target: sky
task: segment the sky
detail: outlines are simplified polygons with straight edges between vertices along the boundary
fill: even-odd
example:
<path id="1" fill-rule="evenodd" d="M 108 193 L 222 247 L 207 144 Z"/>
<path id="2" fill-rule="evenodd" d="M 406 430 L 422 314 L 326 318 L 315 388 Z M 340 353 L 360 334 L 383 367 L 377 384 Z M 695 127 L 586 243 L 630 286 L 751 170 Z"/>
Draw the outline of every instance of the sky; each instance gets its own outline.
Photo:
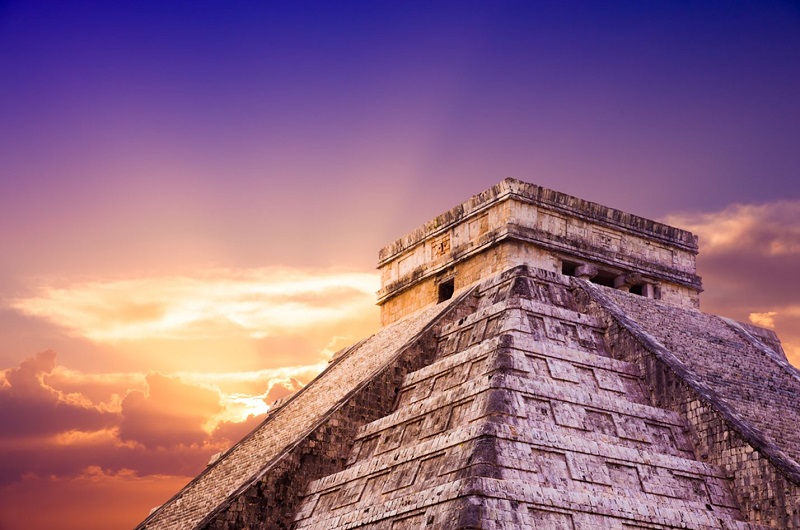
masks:
<path id="1" fill-rule="evenodd" d="M 776 329 L 793 364 L 800 365 L 800 12 L 796 1 L 541 2 L 537 1 L 270 2 L 54 1 L 0 0 L 0 529 L 130 529 L 202 469 L 211 455 L 230 446 L 260 422 L 271 403 L 310 382 L 335 351 L 378 330 L 376 251 L 401 235 L 508 176 L 691 230 L 700 236 L 699 272 L 703 277 L 702 310 Z"/>

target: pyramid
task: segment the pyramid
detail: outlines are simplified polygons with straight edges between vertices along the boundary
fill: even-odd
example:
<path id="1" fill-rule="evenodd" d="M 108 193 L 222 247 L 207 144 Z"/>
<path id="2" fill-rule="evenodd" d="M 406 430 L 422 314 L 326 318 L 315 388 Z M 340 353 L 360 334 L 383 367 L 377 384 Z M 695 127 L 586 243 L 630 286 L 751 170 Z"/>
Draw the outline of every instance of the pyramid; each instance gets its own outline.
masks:
<path id="1" fill-rule="evenodd" d="M 323 373 L 292 397 L 272 408 L 265 421 L 141 523 L 139 529 L 525 529 L 572 530 L 601 529 L 800 529 L 800 372 L 789 364 L 774 332 L 699 311 L 700 279 L 696 274 L 697 238 L 691 233 L 531 184 L 507 179 L 429 222 L 380 251 L 382 329 L 374 335 L 337 353 Z"/>

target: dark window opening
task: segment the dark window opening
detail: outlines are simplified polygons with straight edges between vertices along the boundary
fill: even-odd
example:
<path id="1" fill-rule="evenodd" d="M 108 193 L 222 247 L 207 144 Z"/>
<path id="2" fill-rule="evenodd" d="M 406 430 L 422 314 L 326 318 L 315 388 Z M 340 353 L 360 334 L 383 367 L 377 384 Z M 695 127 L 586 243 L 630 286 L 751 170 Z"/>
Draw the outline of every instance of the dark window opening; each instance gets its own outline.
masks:
<path id="1" fill-rule="evenodd" d="M 577 267 L 577 265 L 572 263 L 566 262 L 562 262 L 562 274 L 566 276 L 575 276 L 575 271 Z"/>
<path id="2" fill-rule="evenodd" d="M 661 299 L 661 290 L 659 285 L 644 282 L 630 287 L 627 289 L 630 293 L 645 297 L 657 299 Z M 596 276 L 588 279 L 590 282 L 607 287 L 615 288 L 615 281 L 621 273 L 597 268 L 598 272 Z M 561 273 L 566 276 L 574 277 L 582 264 L 568 261 L 561 261 Z M 441 294 L 441 285 L 440 288 L 440 301 L 442 301 Z"/>
<path id="3" fill-rule="evenodd" d="M 607 271 L 600 270 L 597 276 L 589 279 L 592 283 L 608 287 L 614 287 L 614 281 L 618 273 L 614 273 Z M 581 264 L 566 261 L 562 261 L 562 274 L 566 276 L 570 276 L 574 277 L 577 269 Z"/>
<path id="4" fill-rule="evenodd" d="M 629 292 L 641 296 L 654 299 L 661 299 L 661 289 L 659 285 L 655 284 L 645 283 L 644 283 L 630 287 Z"/>
<path id="5" fill-rule="evenodd" d="M 609 287 L 614 287 L 614 281 L 616 276 L 610 272 L 600 271 L 600 273 L 589 281 L 593 283 L 604 286 Z"/>
<path id="6" fill-rule="evenodd" d="M 442 302 L 449 299 L 453 297 L 454 291 L 454 279 L 450 279 L 440 283 L 438 287 L 438 302 Z"/>

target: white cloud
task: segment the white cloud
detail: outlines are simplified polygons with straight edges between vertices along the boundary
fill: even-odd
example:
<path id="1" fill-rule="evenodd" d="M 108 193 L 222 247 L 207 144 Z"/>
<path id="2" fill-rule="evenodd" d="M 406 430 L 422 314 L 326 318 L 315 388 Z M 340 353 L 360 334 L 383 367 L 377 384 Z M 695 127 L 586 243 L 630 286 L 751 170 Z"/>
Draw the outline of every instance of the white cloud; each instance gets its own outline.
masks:
<path id="1" fill-rule="evenodd" d="M 200 339 L 233 337 L 258 339 L 275 334 L 339 322 L 374 310 L 375 291 L 379 288 L 378 275 L 373 273 L 327 271 L 308 271 L 272 268 L 243 270 L 215 269 L 202 271 L 192 276 L 168 277 L 153 277 L 125 280 L 80 282 L 58 287 L 44 285 L 38 288 L 38 295 L 13 301 L 11 306 L 26 314 L 42 318 L 69 329 L 72 333 L 98 342 L 161 339 Z"/>
<path id="2" fill-rule="evenodd" d="M 700 251 L 705 254 L 714 254 L 738 248 L 773 256 L 800 254 L 800 201 L 777 201 L 770 203 L 757 205 L 747 204 L 732 205 L 718 212 L 686 213 L 673 214 L 663 219 L 666 223 L 686 229 L 700 236 Z"/>

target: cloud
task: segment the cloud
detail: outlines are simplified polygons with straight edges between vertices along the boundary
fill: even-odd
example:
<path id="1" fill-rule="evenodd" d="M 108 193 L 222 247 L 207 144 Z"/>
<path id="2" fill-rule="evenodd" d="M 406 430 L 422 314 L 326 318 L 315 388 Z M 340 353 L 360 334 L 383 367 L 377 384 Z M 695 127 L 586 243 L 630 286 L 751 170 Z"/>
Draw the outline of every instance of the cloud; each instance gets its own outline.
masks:
<path id="1" fill-rule="evenodd" d="M 126 469 L 135 471 L 139 476 L 164 475 L 194 476 L 202 470 L 212 454 L 228 448 L 235 441 L 209 436 L 202 444 L 190 445 L 180 445 L 170 448 L 150 448 L 138 443 L 120 441 L 118 427 L 94 432 L 78 431 L 67 431 L 56 435 L 25 440 L 15 443 L 3 440 L 0 444 L 0 487 L 16 483 L 29 476 L 60 478 L 70 478 L 78 476 L 88 466 L 96 466 L 114 473 Z"/>
<path id="2" fill-rule="evenodd" d="M 55 369 L 56 352 L 46 351 L 24 360 L 16 367 L 4 371 L 4 384 L 0 391 L 0 423 L 3 427 L 0 431 L 0 440 L 14 438 L 26 438 L 50 435 L 68 430 L 78 430 L 89 431 L 103 429 L 113 425 L 116 419 L 114 414 L 97 407 L 80 393 L 59 391 L 46 384 L 43 379 Z"/>
<path id="3" fill-rule="evenodd" d="M 260 416 L 266 413 L 273 402 L 299 390 L 325 368 L 328 363 L 321 363 L 314 365 L 268 369 L 252 372 L 237 372 L 210 374 L 206 373 L 179 373 L 175 375 L 186 383 L 211 389 L 219 393 L 222 410 L 208 419 L 206 423 L 207 430 L 223 422 L 238 423 L 251 416 Z"/>
<path id="4" fill-rule="evenodd" d="M 771 329 L 774 329 L 775 325 L 774 317 L 778 314 L 774 310 L 769 312 L 761 313 L 750 313 L 749 318 L 750 322 L 758 326 Z"/>
<path id="5" fill-rule="evenodd" d="M 211 436 L 212 442 L 222 446 L 223 450 L 228 448 L 240 440 L 263 422 L 266 417 L 265 413 L 264 414 L 249 416 L 245 421 L 239 422 L 222 422 L 217 425 Z"/>
<path id="6" fill-rule="evenodd" d="M 201 445 L 208 435 L 205 429 L 206 420 L 222 411 L 219 393 L 203 388 L 186 384 L 175 378 L 153 373 L 146 376 L 148 392 L 133 390 L 123 399 L 121 409 L 120 438 L 124 441 L 133 441 L 141 444 L 148 448 L 169 448 L 181 445 Z"/>
<path id="7" fill-rule="evenodd" d="M 723 254 L 745 248 L 760 255 L 772 256 L 791 255 L 800 255 L 800 201 L 778 201 L 770 203 L 757 205 L 736 204 L 717 212 L 676 214 L 666 217 L 666 222 L 689 230 L 700 236 L 702 251 L 707 254 Z"/>
<path id="8" fill-rule="evenodd" d="M 275 381 L 271 386 L 266 396 L 265 400 L 269 403 L 273 403 L 277 400 L 280 400 L 291 396 L 303 387 L 302 383 L 293 378 L 283 381 Z"/>
<path id="9" fill-rule="evenodd" d="M 698 258 L 698 272 L 702 276 L 705 292 L 700 296 L 703 310 L 774 329 L 781 339 L 788 357 L 793 364 L 800 366 L 800 279 L 797 273 L 800 268 L 800 201 L 777 201 L 771 203 L 752 205 L 734 205 L 717 212 L 689 213 L 674 214 L 663 220 L 669 224 L 690 230 L 700 236 L 700 252 Z"/>
<path id="10" fill-rule="evenodd" d="M 1 371 L 0 400 L 0 487 L 18 482 L 27 476 L 75 478 L 87 467 L 95 466 L 113 473 L 128 469 L 140 476 L 155 474 L 190 476 L 200 472 L 212 454 L 228 448 L 263 421 L 269 403 L 299 389 L 321 369 L 323 365 L 291 367 L 253 372 L 160 374 L 120 373 L 105 374 L 85 373 L 58 365 L 56 353 L 47 351 L 24 360 L 16 367 Z"/>
<path id="11" fill-rule="evenodd" d="M 59 347 L 80 369 L 119 373 L 174 373 L 190 369 L 199 372 L 239 372 L 299 365 L 312 365 L 329 360 L 331 352 L 371 334 L 379 327 L 379 312 L 374 303 L 374 291 L 378 285 L 378 276 L 370 273 L 284 269 L 205 269 L 187 276 L 141 277 L 137 279 L 52 280 L 30 279 L 27 294 L 0 301 L 0 322 L 10 326 L 9 341 L 0 343 L 0 363 L 16 363 L 18 351 Z M 110 402 L 115 392 L 106 380 L 95 382 L 91 400 Z"/>
<path id="12" fill-rule="evenodd" d="M 269 391 L 270 387 L 278 381 L 285 381 L 289 379 L 294 379 L 305 385 L 315 377 L 327 366 L 327 362 L 312 365 L 292 366 L 254 371 L 212 373 L 200 372 L 179 372 L 175 374 L 181 380 L 191 384 L 218 389 L 223 395 L 242 392 L 251 395 L 262 395 Z"/>
<path id="13" fill-rule="evenodd" d="M 76 370 L 72 370 L 61 365 L 57 365 L 47 374 L 43 377 L 42 382 L 52 389 L 65 393 L 79 394 L 96 406 L 105 410 L 119 412 L 122 399 L 129 392 L 133 390 L 145 391 L 147 387 L 146 375 L 139 373 L 86 373 Z"/>
<path id="14" fill-rule="evenodd" d="M 59 286 L 49 284 L 39 285 L 36 296 L 13 300 L 12 307 L 25 314 L 45 319 L 67 328 L 74 334 L 99 342 L 156 339 L 209 339 L 223 337 L 246 337 L 256 339 L 343 321 L 364 314 L 375 314 L 374 293 L 380 285 L 377 274 L 369 273 L 326 271 L 308 271 L 266 268 L 241 270 L 221 269 L 203 270 L 190 277 L 154 277 L 126 280 L 72 282 Z"/>

